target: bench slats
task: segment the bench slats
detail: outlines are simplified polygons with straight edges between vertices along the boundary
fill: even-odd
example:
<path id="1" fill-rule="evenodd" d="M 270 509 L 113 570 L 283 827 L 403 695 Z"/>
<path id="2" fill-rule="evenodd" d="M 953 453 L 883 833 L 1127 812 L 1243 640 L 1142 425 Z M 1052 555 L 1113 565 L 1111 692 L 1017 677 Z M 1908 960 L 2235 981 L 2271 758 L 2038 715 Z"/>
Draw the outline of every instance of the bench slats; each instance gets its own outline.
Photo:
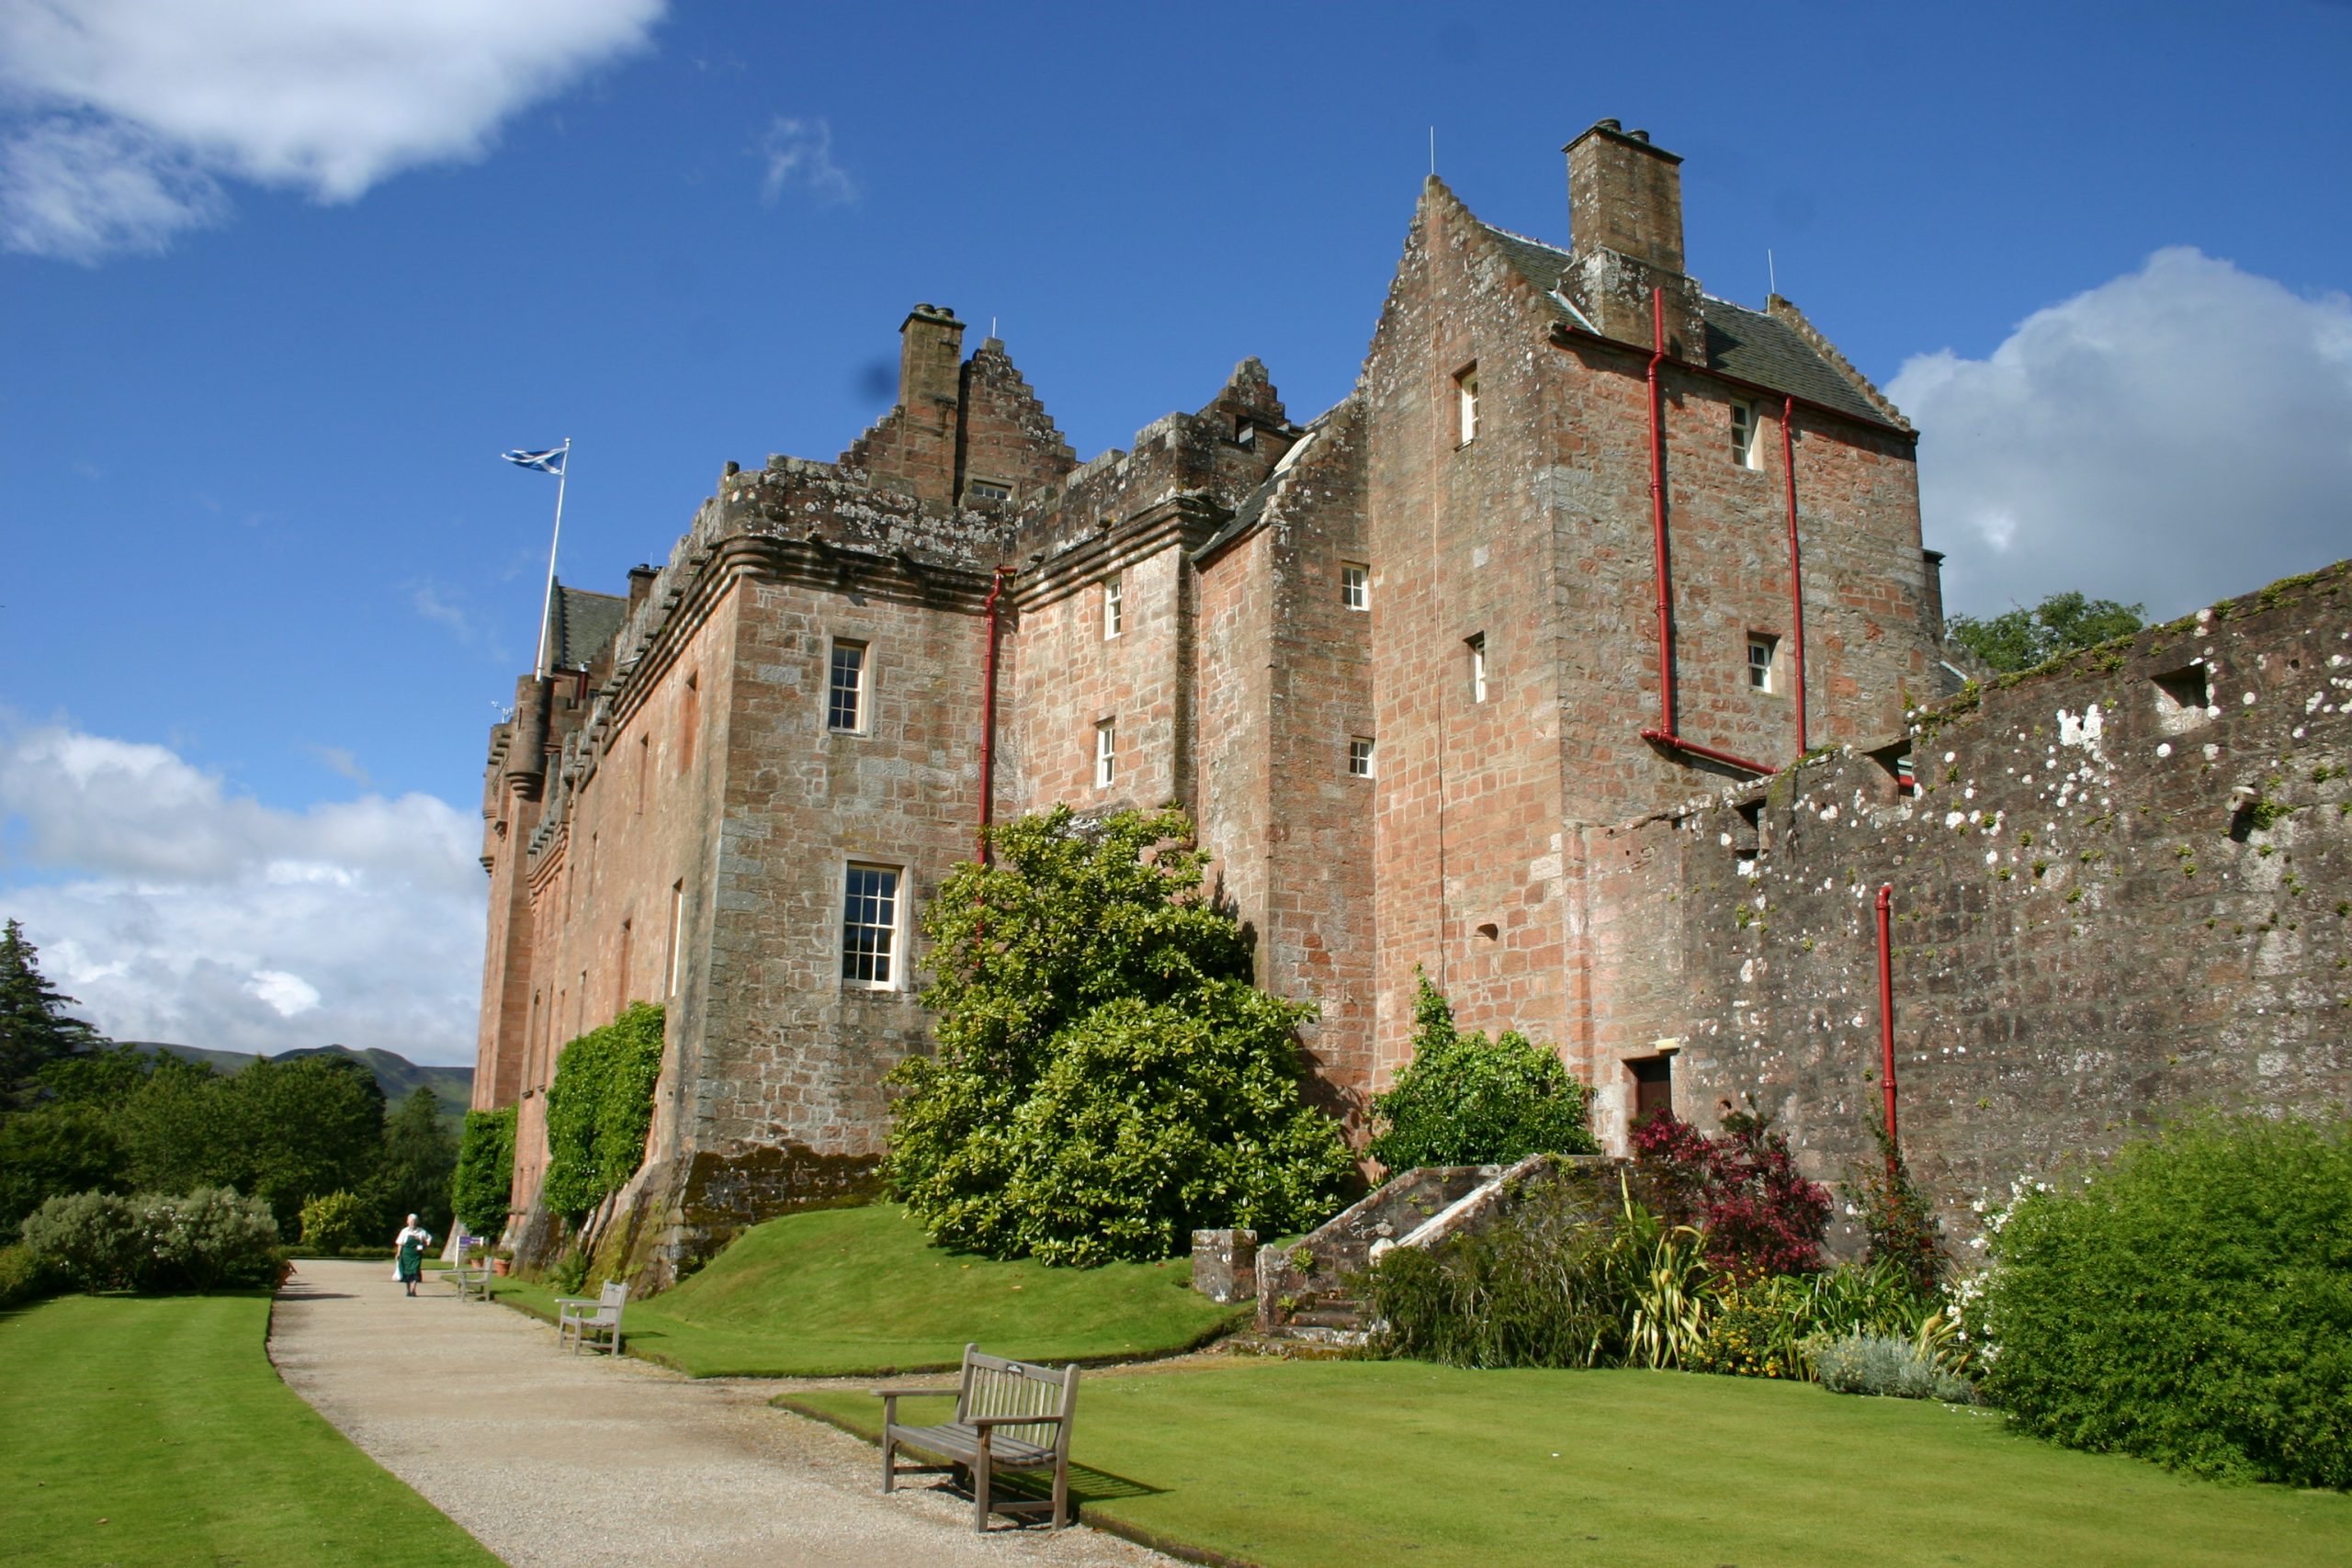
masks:
<path id="1" fill-rule="evenodd" d="M 1078 1370 L 1074 1364 L 1058 1370 L 987 1355 L 967 1345 L 956 1389 L 956 1418 L 950 1422 L 920 1427 L 903 1426 L 896 1421 L 896 1400 L 918 1391 L 892 1389 L 875 1390 L 885 1401 L 883 1491 L 892 1491 L 900 1470 L 895 1453 L 900 1445 L 940 1456 L 972 1476 L 976 1529 L 985 1531 L 988 1512 L 1049 1510 L 1052 1529 L 1067 1523 L 1069 1449 Z M 1048 1471 L 1054 1472 L 1051 1501 L 990 1498 L 990 1476 L 996 1471 Z"/>

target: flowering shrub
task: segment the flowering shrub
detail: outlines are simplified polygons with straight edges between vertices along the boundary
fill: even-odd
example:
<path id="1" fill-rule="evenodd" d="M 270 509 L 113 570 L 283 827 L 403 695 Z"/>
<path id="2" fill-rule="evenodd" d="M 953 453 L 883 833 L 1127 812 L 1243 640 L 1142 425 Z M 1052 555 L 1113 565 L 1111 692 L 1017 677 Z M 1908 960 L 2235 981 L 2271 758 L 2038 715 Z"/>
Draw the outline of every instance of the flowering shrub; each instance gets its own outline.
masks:
<path id="1" fill-rule="evenodd" d="M 2078 1186 L 2025 1190 L 1989 1238 L 1993 1263 L 1970 1322 L 1996 1347 L 1984 1382 L 1987 1395 L 2025 1429 L 2075 1448 L 2132 1453 L 2196 1473 L 2333 1488 L 2352 1484 L 2352 1121 L 2340 1114 L 2327 1122 L 2218 1117 L 2179 1126 L 2120 1150 L 2109 1167 Z"/>
<path id="2" fill-rule="evenodd" d="M 1696 1224 L 1707 1234 L 1707 1261 L 1736 1280 L 1817 1271 L 1830 1206 L 1827 1191 L 1799 1175 L 1784 1136 L 1771 1130 L 1764 1113 L 1753 1111 L 1726 1113 L 1720 1134 L 1711 1139 L 1665 1111 L 1639 1120 L 1631 1132 L 1636 1159 L 1664 1217 L 1673 1223 Z"/>
<path id="3" fill-rule="evenodd" d="M 266 1202 L 240 1197 L 232 1189 L 210 1187 L 182 1197 L 157 1196 L 126 1199 L 98 1192 L 51 1199 L 24 1223 L 24 1242 L 36 1267 L 89 1293 L 115 1288 L 208 1291 L 223 1284 L 266 1284 L 275 1275 L 278 1231 Z"/>
<path id="4" fill-rule="evenodd" d="M 155 1196 L 136 1200 L 135 1209 L 144 1252 L 133 1281 L 139 1288 L 153 1290 L 187 1289 L 207 1292 L 222 1285 L 263 1285 L 276 1279 L 279 1232 L 270 1206 L 258 1198 L 244 1198 L 230 1188 L 203 1188 L 183 1197 Z"/>
<path id="5" fill-rule="evenodd" d="M 50 1198 L 23 1223 L 22 1235 L 35 1266 L 76 1289 L 92 1294 L 130 1284 L 142 1256 L 141 1227 L 130 1200 L 109 1193 L 87 1192 Z"/>

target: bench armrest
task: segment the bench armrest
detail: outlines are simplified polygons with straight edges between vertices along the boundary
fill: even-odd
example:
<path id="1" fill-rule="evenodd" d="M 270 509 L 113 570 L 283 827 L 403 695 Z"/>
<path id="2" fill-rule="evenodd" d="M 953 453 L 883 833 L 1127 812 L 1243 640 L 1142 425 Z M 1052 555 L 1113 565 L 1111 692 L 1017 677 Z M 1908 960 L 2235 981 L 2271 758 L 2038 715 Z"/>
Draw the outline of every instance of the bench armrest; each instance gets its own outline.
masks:
<path id="1" fill-rule="evenodd" d="M 600 1304 L 598 1298 L 571 1297 L 556 1297 L 555 1303 L 558 1306 L 595 1305 Z"/>
<path id="2" fill-rule="evenodd" d="M 1020 1425 L 1059 1425 L 1063 1418 L 1058 1415 L 1030 1415 L 1026 1416 L 981 1416 L 966 1417 L 962 1424 L 983 1431 L 999 1426 Z"/>
<path id="3" fill-rule="evenodd" d="M 877 1388 L 869 1391 L 874 1396 L 888 1398 L 922 1396 L 927 1395 L 953 1395 L 960 1391 L 956 1385 L 942 1387 L 898 1387 Z"/>

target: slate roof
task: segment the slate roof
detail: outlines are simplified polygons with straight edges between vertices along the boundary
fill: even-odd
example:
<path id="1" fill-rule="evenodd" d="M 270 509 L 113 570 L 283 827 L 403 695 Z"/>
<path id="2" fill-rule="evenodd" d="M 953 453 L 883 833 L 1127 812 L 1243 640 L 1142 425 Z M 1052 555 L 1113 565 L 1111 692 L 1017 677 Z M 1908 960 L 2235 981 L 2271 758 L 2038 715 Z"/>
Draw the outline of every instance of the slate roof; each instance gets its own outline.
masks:
<path id="1" fill-rule="evenodd" d="M 1894 423 L 1838 368 L 1829 363 L 1784 321 L 1702 294 L 1708 368 L 1884 426 Z M 1589 332 L 1590 324 L 1554 296 L 1571 260 L 1567 252 L 1481 223 L 1487 237 L 1522 276 L 1543 292 L 1564 321 Z"/>
<path id="2" fill-rule="evenodd" d="M 557 583 L 549 629 L 552 667 L 559 669 L 576 669 L 591 665 L 613 642 L 626 617 L 629 603 L 626 597 L 575 589 Z"/>

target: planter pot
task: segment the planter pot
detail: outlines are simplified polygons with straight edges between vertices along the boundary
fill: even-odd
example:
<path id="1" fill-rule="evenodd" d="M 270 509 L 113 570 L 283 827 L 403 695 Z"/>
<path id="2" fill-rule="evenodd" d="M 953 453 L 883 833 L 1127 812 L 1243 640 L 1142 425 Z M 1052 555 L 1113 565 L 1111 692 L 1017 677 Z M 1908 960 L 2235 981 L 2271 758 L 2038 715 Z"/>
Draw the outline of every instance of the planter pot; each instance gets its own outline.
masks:
<path id="1" fill-rule="evenodd" d="M 510 1274 L 512 1266 L 511 1260 L 504 1258 L 492 1258 L 492 1265 L 493 1274 L 500 1276 L 506 1276 Z"/>

